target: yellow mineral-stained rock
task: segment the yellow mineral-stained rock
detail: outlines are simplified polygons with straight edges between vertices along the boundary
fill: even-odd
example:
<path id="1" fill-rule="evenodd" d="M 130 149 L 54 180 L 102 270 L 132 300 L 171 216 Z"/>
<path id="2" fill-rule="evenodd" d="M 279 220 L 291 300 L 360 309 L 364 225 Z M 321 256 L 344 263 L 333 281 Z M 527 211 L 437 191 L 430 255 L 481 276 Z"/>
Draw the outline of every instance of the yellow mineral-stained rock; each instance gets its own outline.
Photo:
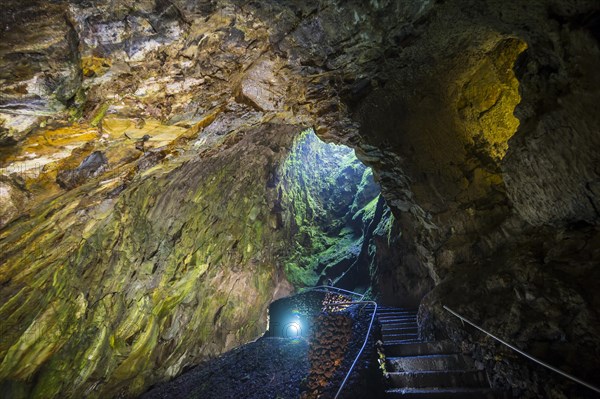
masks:
<path id="1" fill-rule="evenodd" d="M 112 63 L 111 59 L 91 56 L 81 57 L 81 62 L 82 72 L 85 77 L 98 77 L 103 75 L 111 67 Z"/>

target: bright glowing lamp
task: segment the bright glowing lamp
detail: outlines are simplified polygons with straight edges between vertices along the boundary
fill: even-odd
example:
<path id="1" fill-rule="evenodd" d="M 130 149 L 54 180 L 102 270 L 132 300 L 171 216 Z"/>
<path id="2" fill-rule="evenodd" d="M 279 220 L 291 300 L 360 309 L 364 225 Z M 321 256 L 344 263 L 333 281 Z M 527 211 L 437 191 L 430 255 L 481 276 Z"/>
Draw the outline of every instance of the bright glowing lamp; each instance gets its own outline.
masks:
<path id="1" fill-rule="evenodd" d="M 284 336 L 288 338 L 300 338 L 302 335 L 302 324 L 300 319 L 298 315 L 294 315 L 290 320 L 285 326 Z"/>

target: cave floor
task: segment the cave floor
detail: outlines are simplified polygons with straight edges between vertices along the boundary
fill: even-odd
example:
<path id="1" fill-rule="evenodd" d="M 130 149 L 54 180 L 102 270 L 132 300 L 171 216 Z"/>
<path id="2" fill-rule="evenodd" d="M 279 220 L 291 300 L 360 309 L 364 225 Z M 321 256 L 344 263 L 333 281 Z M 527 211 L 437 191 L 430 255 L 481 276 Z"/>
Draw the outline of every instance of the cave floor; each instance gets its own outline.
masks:
<path id="1" fill-rule="evenodd" d="M 305 340 L 295 339 L 263 337 L 254 342 L 246 344 L 219 357 L 201 364 L 185 372 L 171 381 L 158 385 L 141 396 L 142 399 L 184 399 L 200 398 L 204 399 L 217 398 L 299 398 L 301 382 L 307 375 L 309 366 L 307 355 L 308 345 Z"/>

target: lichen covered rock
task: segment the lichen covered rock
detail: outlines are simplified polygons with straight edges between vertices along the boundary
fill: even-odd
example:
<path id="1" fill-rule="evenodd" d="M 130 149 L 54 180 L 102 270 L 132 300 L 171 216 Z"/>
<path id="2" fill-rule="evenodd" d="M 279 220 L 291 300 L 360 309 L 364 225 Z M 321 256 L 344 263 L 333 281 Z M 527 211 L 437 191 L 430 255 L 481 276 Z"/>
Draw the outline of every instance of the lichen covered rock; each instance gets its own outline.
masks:
<path id="1" fill-rule="evenodd" d="M 116 199 L 111 194 L 119 181 L 93 179 L 54 200 L 22 224 L 4 233 L 2 272 L 2 298 L 9 298 L 0 309 L 3 318 L 1 375 L 4 390 L 14 396 L 49 398 L 64 394 L 92 397 L 140 394 L 149 384 L 175 375 L 186 366 L 234 347 L 259 335 L 265 329 L 266 307 L 276 293 L 283 295 L 280 285 L 286 284 L 274 261 L 282 249 L 277 238 L 279 232 L 269 225 L 271 206 L 266 202 L 269 170 L 273 170 L 298 130 L 293 127 L 266 125 L 228 137 L 208 155 L 195 155 L 183 164 L 159 164 L 133 179 Z M 104 376 L 102 384 L 96 376 L 100 373 Z M 27 382 L 35 376 L 36 384 Z"/>
<path id="2" fill-rule="evenodd" d="M 368 267 L 368 261 L 360 258 L 363 242 L 370 240 L 366 233 L 368 227 L 375 218 L 375 207 L 379 193 L 379 188 L 373 179 L 372 172 L 357 159 L 353 150 L 345 146 L 324 143 L 310 130 L 304 132 L 298 137 L 280 170 L 278 186 L 281 193 L 280 204 L 283 211 L 281 223 L 291 242 L 291 249 L 285 268 L 287 276 L 291 283 L 297 286 L 310 286 L 326 283 L 328 279 L 335 279 L 347 272 L 354 272 L 359 261 Z M 350 288 L 361 285 L 361 278 L 356 278 L 346 284 Z"/>

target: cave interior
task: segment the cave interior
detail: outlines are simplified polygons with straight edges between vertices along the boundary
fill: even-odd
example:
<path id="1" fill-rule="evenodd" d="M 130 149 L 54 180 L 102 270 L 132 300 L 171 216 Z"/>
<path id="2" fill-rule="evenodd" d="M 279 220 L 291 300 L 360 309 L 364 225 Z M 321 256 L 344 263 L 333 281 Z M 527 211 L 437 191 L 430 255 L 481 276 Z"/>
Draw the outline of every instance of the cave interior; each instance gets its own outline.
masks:
<path id="1" fill-rule="evenodd" d="M 7 399 L 110 398 L 334 397 L 364 339 L 366 351 L 342 397 L 364 397 L 366 391 L 380 390 L 381 397 L 464 397 L 481 391 L 412 390 L 396 384 L 409 361 L 394 354 L 402 347 L 453 348 L 443 355 L 469 357 L 470 375 L 483 378 L 490 397 L 549 398 L 593 398 L 598 393 L 600 361 L 600 7 L 597 0 L 406 0 L 262 0 L 3 0 L 0 25 L 0 390 Z M 564 377 L 525 358 L 460 319 L 457 314 L 533 357 L 574 377 Z M 404 343 L 391 339 L 404 328 L 409 337 Z M 378 367 L 382 339 L 388 355 Z M 367 304 L 339 305 L 344 301 L 375 301 Z"/>

